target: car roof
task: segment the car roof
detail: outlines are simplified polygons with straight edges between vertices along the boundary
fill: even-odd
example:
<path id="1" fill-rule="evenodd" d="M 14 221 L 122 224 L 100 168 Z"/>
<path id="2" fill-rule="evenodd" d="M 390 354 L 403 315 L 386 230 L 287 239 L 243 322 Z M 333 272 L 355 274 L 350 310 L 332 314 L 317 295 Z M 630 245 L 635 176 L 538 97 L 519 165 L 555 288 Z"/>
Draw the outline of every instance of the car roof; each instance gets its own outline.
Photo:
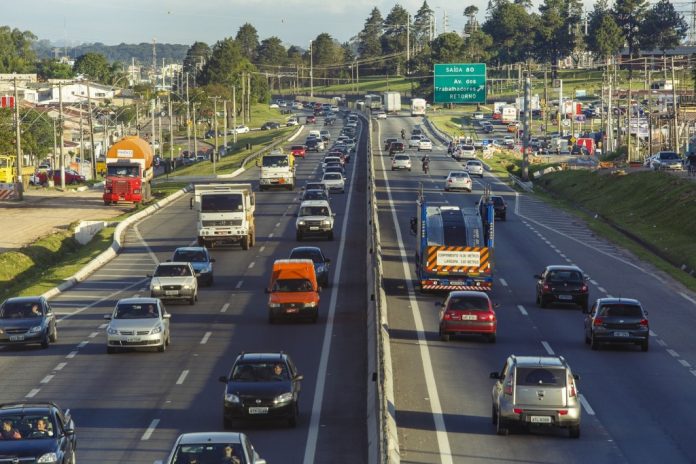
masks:
<path id="1" fill-rule="evenodd" d="M 481 164 L 483 163 L 479 160 L 467 160 L 467 164 L 473 163 L 474 164 Z"/>
<path id="2" fill-rule="evenodd" d="M 545 270 L 573 270 L 578 271 L 582 273 L 583 272 L 578 266 L 572 265 L 548 265 Z"/>
<path id="3" fill-rule="evenodd" d="M 133 297 L 129 298 L 122 298 L 117 301 L 117 305 L 120 304 L 154 304 L 160 299 L 149 297 Z"/>
<path id="4" fill-rule="evenodd" d="M 0 404 L 0 413 L 34 413 L 43 412 L 52 408 L 61 409 L 59 406 L 52 402 L 45 402 L 38 401 L 34 402 L 24 402 L 6 403 Z"/>
<path id="5" fill-rule="evenodd" d="M 450 291 L 448 297 L 474 297 L 490 299 L 488 294 L 486 292 L 478 291 L 466 291 L 463 290 L 459 291 Z"/>
<path id="6" fill-rule="evenodd" d="M 295 247 L 291 250 L 290 255 L 291 255 L 295 252 L 299 252 L 297 253 L 303 252 L 322 253 L 321 249 L 320 247 L 312 246 L 298 246 L 300 247 Z"/>
<path id="7" fill-rule="evenodd" d="M 468 176 L 468 172 L 461 170 L 454 170 L 449 172 L 448 176 L 453 174 L 457 174 L 466 175 Z"/>
<path id="8" fill-rule="evenodd" d="M 202 251 L 207 252 L 207 248 L 200 246 L 187 246 L 185 247 L 178 247 L 174 250 L 175 252 L 180 251 Z"/>
<path id="9" fill-rule="evenodd" d="M 241 443 L 243 434 L 239 432 L 196 432 L 192 433 L 181 434 L 177 439 L 177 443 L 181 445 L 212 443 L 218 444 L 223 443 Z"/>
<path id="10" fill-rule="evenodd" d="M 314 206 L 329 206 L 329 202 L 326 200 L 306 200 L 301 202 L 300 207 L 309 206 L 309 207 Z"/>
<path id="11" fill-rule="evenodd" d="M 540 366 L 549 367 L 567 367 L 567 365 L 562 357 L 556 356 L 514 356 L 517 367 L 536 367 Z"/>
<path id="12" fill-rule="evenodd" d="M 600 298 L 596 301 L 600 304 L 624 304 L 641 305 L 639 301 L 635 299 L 631 298 L 613 297 L 608 297 L 604 298 Z"/>
<path id="13" fill-rule="evenodd" d="M 4 303 L 13 302 L 11 303 L 35 302 L 39 302 L 42 298 L 42 296 L 24 296 L 20 297 L 13 297 L 6 299 Z"/>
<path id="14" fill-rule="evenodd" d="M 287 361 L 287 354 L 281 352 L 271 353 L 265 352 L 249 353 L 241 352 L 238 357 L 236 361 L 249 361 L 253 362 L 274 361 Z M 305 261 L 313 265 L 312 260 L 288 260 L 291 261 Z M 276 260 L 279 261 L 288 261 L 286 260 Z"/>
<path id="15" fill-rule="evenodd" d="M 162 262 L 157 265 L 158 267 L 163 266 L 169 266 L 182 265 L 186 266 L 189 265 L 189 262 L 185 261 L 172 261 L 170 262 Z"/>

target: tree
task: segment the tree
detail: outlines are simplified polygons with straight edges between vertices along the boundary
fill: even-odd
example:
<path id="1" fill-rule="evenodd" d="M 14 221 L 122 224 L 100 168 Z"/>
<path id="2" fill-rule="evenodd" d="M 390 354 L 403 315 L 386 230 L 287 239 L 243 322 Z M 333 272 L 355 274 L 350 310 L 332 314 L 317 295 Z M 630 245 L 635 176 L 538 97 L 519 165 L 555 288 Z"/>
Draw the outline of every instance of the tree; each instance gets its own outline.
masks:
<path id="1" fill-rule="evenodd" d="M 619 52 L 624 44 L 623 32 L 616 23 L 607 5 L 607 0 L 600 0 L 589 15 L 588 33 L 587 42 L 588 49 L 593 52 L 599 57 L 605 60 Z"/>
<path id="2" fill-rule="evenodd" d="M 232 86 L 238 83 L 240 69 L 249 61 L 243 56 L 241 48 L 238 42 L 230 38 L 226 38 L 217 42 L 213 47 L 211 55 L 201 71 L 199 81 L 200 85 L 220 84 Z"/>
<path id="3" fill-rule="evenodd" d="M 571 54 L 575 47 L 575 26 L 579 23 L 582 12 L 582 5 L 579 0 L 545 0 L 539 7 L 540 15 L 536 30 L 536 39 L 535 56 L 543 61 L 550 62 L 552 66 L 552 78 L 557 79 L 557 61 Z"/>
<path id="4" fill-rule="evenodd" d="M 197 41 L 193 43 L 187 52 L 183 62 L 183 71 L 187 73 L 195 80 L 209 58 L 211 54 L 211 50 L 207 43 Z"/>
<path id="5" fill-rule="evenodd" d="M 360 58 L 364 59 L 381 56 L 382 54 L 382 48 L 380 40 L 383 28 L 383 19 L 379 9 L 375 7 L 371 12 L 369 17 L 366 20 L 363 29 L 358 35 L 358 53 Z"/>
<path id="6" fill-rule="evenodd" d="M 332 68 L 334 65 L 341 64 L 345 62 L 343 49 L 341 45 L 327 33 L 320 33 L 313 41 L 311 52 L 313 59 L 315 77 L 324 78 L 327 84 L 326 78 L 337 77 L 340 73 L 340 68 Z"/>
<path id="7" fill-rule="evenodd" d="M 538 20 L 538 16 L 528 13 L 526 9 L 522 4 L 512 3 L 507 0 L 496 0 L 490 4 L 487 19 L 482 26 L 482 31 L 489 35 L 493 41 L 493 48 L 498 51 L 497 56 L 499 64 L 508 64 L 525 61 L 532 56 L 536 46 L 535 39 L 536 24 Z"/>
<path id="8" fill-rule="evenodd" d="M 464 29 L 465 34 L 469 35 L 478 30 L 479 26 L 476 16 L 480 10 L 475 5 L 471 5 L 466 7 L 464 11 L 464 15 L 468 18 L 466 23 Z"/>
<path id="9" fill-rule="evenodd" d="M 80 56 L 75 61 L 73 69 L 76 74 L 80 74 L 85 76 L 92 80 L 104 83 L 110 82 L 112 77 L 113 69 L 106 59 L 104 55 L 93 53 L 88 53 Z"/>
<path id="10" fill-rule="evenodd" d="M 632 75 L 633 67 L 632 60 L 637 52 L 640 50 L 640 41 L 642 37 L 640 31 L 640 27 L 644 20 L 648 5 L 647 0 L 615 0 L 613 12 L 614 19 L 616 23 L 622 31 L 629 54 L 629 79 Z"/>
<path id="11" fill-rule="evenodd" d="M 400 54 L 388 61 L 390 67 L 387 72 L 391 72 L 395 74 L 401 74 L 401 68 L 405 62 L 407 47 L 407 30 L 410 26 L 410 15 L 404 8 L 397 4 L 392 9 L 385 19 L 383 27 L 384 32 L 381 38 L 382 48 L 383 53 L 387 55 Z"/>
<path id="12" fill-rule="evenodd" d="M 44 59 L 36 64 L 36 71 L 39 78 L 44 80 L 49 79 L 70 79 L 74 77 L 73 69 L 69 64 L 60 62 L 55 60 Z"/>
<path id="13" fill-rule="evenodd" d="M 285 64 L 287 60 L 287 51 L 278 37 L 274 36 L 263 40 L 260 44 L 256 53 L 256 62 L 260 64 L 273 65 L 277 66 Z"/>
<path id="14" fill-rule="evenodd" d="M 20 116 L 26 121 L 30 121 L 30 124 L 23 126 L 21 137 L 23 152 L 26 154 L 31 154 L 39 160 L 45 159 L 47 155 L 53 151 L 53 123 L 46 113 L 39 113 L 38 115 L 32 110 L 26 110 L 28 111 Z"/>
<path id="15" fill-rule="evenodd" d="M 419 51 L 434 38 L 433 21 L 434 12 L 428 5 L 427 1 L 424 1 L 414 17 L 412 34 L 415 51 Z"/>
<path id="16" fill-rule="evenodd" d="M 683 16 L 676 11 L 672 3 L 668 0 L 660 0 L 647 11 L 643 25 L 641 27 L 641 44 L 644 49 L 649 49 L 656 48 L 662 51 L 664 56 L 667 49 L 668 50 L 675 48 L 687 36 L 688 25 Z"/>
<path id="17" fill-rule="evenodd" d="M 34 64 L 36 60 L 36 56 L 32 47 L 37 37 L 32 33 L 28 31 L 21 31 L 18 29 L 12 29 L 6 25 L 0 28 L 0 73 L 25 73 L 34 71 Z"/>
<path id="18" fill-rule="evenodd" d="M 247 58 L 250 62 L 254 62 L 256 58 L 256 52 L 259 46 L 259 40 L 258 33 L 255 27 L 249 23 L 246 23 L 240 27 L 235 38 L 235 39 L 239 44 L 242 55 Z"/>
<path id="19" fill-rule="evenodd" d="M 462 38 L 459 34 L 452 32 L 439 35 L 432 43 L 432 55 L 433 63 L 459 63 L 463 61 L 464 42 Z"/>
<path id="20" fill-rule="evenodd" d="M 480 30 L 475 30 L 470 33 L 468 37 L 465 38 L 462 50 L 463 58 L 466 62 L 489 62 L 495 55 L 492 47 L 493 43 L 491 36 Z"/>

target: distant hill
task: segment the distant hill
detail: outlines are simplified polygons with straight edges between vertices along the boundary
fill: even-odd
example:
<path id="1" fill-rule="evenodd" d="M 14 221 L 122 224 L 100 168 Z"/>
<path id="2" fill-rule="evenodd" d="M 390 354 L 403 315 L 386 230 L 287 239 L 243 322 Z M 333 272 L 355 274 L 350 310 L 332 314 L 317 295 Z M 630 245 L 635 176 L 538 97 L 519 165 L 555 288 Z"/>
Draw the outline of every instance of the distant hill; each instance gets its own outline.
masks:
<path id="1" fill-rule="evenodd" d="M 126 64 L 130 64 L 133 58 L 138 63 L 152 64 L 152 44 L 148 43 L 130 44 L 122 43 L 118 45 L 106 45 L 98 42 L 90 44 L 81 44 L 77 46 L 69 46 L 67 50 L 70 57 L 75 58 L 89 52 L 98 53 L 103 55 L 111 62 L 121 62 Z M 166 63 L 177 62 L 182 63 L 190 46 L 191 45 L 175 44 L 164 44 L 156 43 L 156 53 L 158 64 L 162 63 L 163 58 Z M 46 40 L 40 40 L 33 45 L 39 59 L 54 58 L 54 48 L 60 48 L 62 54 L 62 48 Z"/>

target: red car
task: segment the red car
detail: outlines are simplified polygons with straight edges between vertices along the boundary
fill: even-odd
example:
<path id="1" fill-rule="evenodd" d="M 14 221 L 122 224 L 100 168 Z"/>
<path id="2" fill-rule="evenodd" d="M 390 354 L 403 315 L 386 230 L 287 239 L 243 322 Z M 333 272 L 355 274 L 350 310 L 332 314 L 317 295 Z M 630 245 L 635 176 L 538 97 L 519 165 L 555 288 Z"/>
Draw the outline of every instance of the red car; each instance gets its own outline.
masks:
<path id="1" fill-rule="evenodd" d="M 316 122 L 316 116 L 314 115 L 310 115 L 306 117 L 306 123 L 309 124 L 315 124 Z"/>
<path id="2" fill-rule="evenodd" d="M 442 341 L 449 341 L 450 335 L 477 334 L 486 336 L 489 342 L 495 343 L 497 330 L 497 320 L 494 308 L 498 306 L 492 303 L 487 293 L 476 291 L 451 291 L 444 303 L 435 303 L 443 308 L 440 314 L 439 334 Z"/>
<path id="3" fill-rule="evenodd" d="M 56 186 L 60 185 L 61 179 L 61 175 L 60 170 L 55 170 L 53 171 L 40 171 L 35 174 L 35 176 L 38 180 L 38 183 L 42 185 L 46 184 L 49 176 L 51 176 Z M 65 169 L 65 184 L 75 184 L 85 182 L 85 176 L 83 176 L 71 169 Z"/>
<path id="4" fill-rule="evenodd" d="M 302 157 L 304 160 L 306 153 L 306 146 L 304 145 L 293 145 L 291 148 L 291 154 L 296 157 Z"/>

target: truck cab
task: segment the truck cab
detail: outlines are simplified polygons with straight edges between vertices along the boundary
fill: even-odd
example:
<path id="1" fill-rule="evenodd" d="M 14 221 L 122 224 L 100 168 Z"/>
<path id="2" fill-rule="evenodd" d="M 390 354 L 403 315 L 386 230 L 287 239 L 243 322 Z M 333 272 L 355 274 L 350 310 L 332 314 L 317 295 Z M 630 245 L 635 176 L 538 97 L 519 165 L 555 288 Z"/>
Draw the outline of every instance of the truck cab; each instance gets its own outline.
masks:
<path id="1" fill-rule="evenodd" d="M 151 196 L 150 183 L 154 176 L 153 165 L 153 155 L 151 147 L 146 141 L 136 136 L 127 136 L 109 148 L 106 157 L 106 178 L 104 186 L 103 200 L 105 205 L 121 202 L 143 203 L 150 200 Z"/>
<path id="2" fill-rule="evenodd" d="M 260 165 L 261 169 L 259 190 L 263 191 L 271 187 L 284 187 L 291 191 L 295 188 L 295 158 L 290 154 L 285 154 L 279 151 L 274 151 L 261 157 Z"/>
<path id="3" fill-rule="evenodd" d="M 197 223 L 198 245 L 211 248 L 219 244 L 232 244 L 239 243 L 244 251 L 255 245 L 255 224 L 254 220 L 255 206 L 255 198 L 251 184 L 196 184 L 194 188 L 194 196 L 191 200 L 190 208 L 196 210 L 198 214 Z"/>

